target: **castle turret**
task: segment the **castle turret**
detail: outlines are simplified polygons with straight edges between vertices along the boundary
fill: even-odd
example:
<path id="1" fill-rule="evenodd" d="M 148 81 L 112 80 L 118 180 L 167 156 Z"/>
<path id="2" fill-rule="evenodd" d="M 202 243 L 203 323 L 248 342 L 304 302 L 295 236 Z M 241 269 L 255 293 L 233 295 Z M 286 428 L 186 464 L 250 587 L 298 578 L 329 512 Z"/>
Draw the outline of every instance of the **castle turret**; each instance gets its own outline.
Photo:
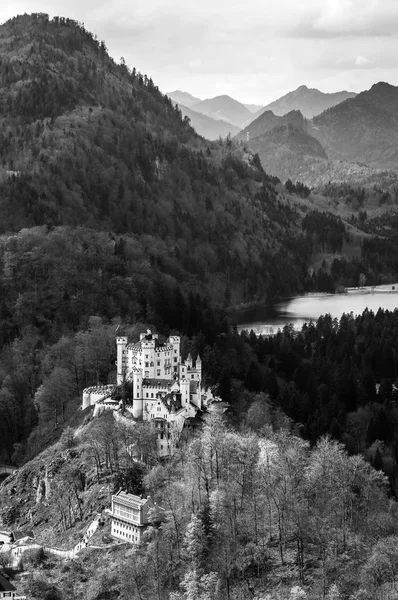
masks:
<path id="1" fill-rule="evenodd" d="M 199 354 L 198 353 L 196 360 L 195 367 L 199 374 L 199 378 L 201 379 L 202 371 L 202 362 Z"/>
<path id="2" fill-rule="evenodd" d="M 185 379 L 181 379 L 180 383 L 181 403 L 184 408 L 189 406 L 190 398 L 190 384 L 189 380 Z"/>
<path id="3" fill-rule="evenodd" d="M 143 418 L 143 400 L 142 381 L 143 377 L 142 376 L 142 371 L 139 369 L 133 369 L 133 414 L 134 418 L 139 419 Z"/>
<path id="4" fill-rule="evenodd" d="M 188 369 L 191 369 L 192 367 L 192 362 L 193 364 L 192 358 L 190 353 L 189 353 L 185 362 L 186 365 Z"/>
<path id="5" fill-rule="evenodd" d="M 125 357 L 124 353 L 128 342 L 127 337 L 116 337 L 117 351 L 117 386 L 122 384 L 126 374 L 127 364 L 127 357 Z"/>

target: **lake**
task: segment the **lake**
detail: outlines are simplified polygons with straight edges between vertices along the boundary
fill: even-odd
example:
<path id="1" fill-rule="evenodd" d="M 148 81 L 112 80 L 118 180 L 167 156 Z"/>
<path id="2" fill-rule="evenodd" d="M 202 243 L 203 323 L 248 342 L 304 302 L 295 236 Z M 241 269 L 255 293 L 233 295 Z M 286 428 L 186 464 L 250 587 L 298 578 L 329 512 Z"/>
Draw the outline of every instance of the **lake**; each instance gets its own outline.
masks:
<path id="1" fill-rule="evenodd" d="M 289 323 L 296 329 L 300 329 L 306 323 L 317 320 L 321 315 L 328 314 L 339 319 L 345 313 L 361 314 L 367 308 L 375 313 L 380 307 L 391 311 L 398 307 L 398 284 L 391 284 L 381 286 L 361 288 L 349 288 L 345 294 L 318 294 L 301 296 L 277 303 L 270 307 L 251 308 L 239 313 L 237 321 L 239 330 L 252 330 L 257 334 L 272 335 Z"/>

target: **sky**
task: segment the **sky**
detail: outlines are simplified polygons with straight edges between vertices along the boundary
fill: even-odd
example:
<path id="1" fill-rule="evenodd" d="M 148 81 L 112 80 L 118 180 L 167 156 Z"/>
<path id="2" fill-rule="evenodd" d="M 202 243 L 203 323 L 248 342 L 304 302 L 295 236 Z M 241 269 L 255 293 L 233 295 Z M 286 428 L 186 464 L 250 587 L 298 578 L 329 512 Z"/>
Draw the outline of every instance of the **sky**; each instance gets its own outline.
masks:
<path id="1" fill-rule="evenodd" d="M 0 23 L 18 14 L 40 12 L 72 18 L 84 23 L 86 28 L 104 40 L 111 55 L 117 61 L 123 56 L 128 66 L 149 75 L 164 93 L 179 89 L 188 92 L 201 99 L 227 94 L 242 102 L 265 105 L 303 84 L 328 92 L 344 90 L 359 92 L 382 80 L 398 86 L 398 0 L 122 0 L 15 0 L 0 4 Z"/>

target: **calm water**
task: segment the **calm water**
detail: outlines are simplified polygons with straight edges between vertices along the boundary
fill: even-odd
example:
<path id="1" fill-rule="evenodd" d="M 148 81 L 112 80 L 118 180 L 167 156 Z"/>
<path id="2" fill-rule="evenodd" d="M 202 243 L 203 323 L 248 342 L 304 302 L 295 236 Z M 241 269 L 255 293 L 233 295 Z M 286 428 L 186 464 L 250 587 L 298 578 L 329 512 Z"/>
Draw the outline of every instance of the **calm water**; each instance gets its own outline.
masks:
<path id="1" fill-rule="evenodd" d="M 395 290 L 392 289 L 392 284 L 372 288 L 357 289 L 349 290 L 346 294 L 332 295 L 318 295 L 299 297 L 275 304 L 271 309 L 252 309 L 243 313 L 238 321 L 238 330 L 246 329 L 252 330 L 257 334 L 272 334 L 287 324 L 291 324 L 296 328 L 300 329 L 304 323 L 317 320 L 321 315 L 328 314 L 339 319 L 343 313 L 361 314 L 367 308 L 375 313 L 380 307 L 391 311 L 398 307 L 398 284 L 394 284 Z"/>

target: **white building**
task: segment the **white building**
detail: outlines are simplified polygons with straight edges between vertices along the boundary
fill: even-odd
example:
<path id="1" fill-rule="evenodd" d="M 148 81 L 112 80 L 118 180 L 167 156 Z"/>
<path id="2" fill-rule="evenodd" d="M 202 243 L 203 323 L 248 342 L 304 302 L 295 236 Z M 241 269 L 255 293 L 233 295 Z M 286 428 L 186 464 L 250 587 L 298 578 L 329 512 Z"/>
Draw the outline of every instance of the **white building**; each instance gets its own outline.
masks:
<path id="1" fill-rule="evenodd" d="M 153 422 L 158 435 L 158 450 L 160 456 L 166 456 L 171 453 L 184 425 L 185 419 L 195 416 L 202 407 L 202 372 L 202 364 L 199 355 L 194 363 L 189 354 L 184 363 L 181 358 L 179 336 L 170 336 L 166 343 L 161 343 L 156 335 L 149 330 L 141 335 L 139 341 L 129 344 L 126 336 L 116 338 L 117 348 L 117 387 L 129 383 L 131 388 L 132 403 L 126 407 L 135 418 Z M 95 406 L 95 415 L 106 409 L 119 409 L 121 403 L 111 398 L 116 386 L 89 387 L 83 391 L 83 410 L 89 406 Z"/>
<path id="2" fill-rule="evenodd" d="M 138 544 L 142 537 L 144 531 L 149 522 L 148 515 L 150 509 L 154 507 L 154 504 L 150 497 L 146 499 L 126 492 L 120 489 L 116 494 L 112 496 L 111 517 L 111 535 L 116 538 Z"/>

